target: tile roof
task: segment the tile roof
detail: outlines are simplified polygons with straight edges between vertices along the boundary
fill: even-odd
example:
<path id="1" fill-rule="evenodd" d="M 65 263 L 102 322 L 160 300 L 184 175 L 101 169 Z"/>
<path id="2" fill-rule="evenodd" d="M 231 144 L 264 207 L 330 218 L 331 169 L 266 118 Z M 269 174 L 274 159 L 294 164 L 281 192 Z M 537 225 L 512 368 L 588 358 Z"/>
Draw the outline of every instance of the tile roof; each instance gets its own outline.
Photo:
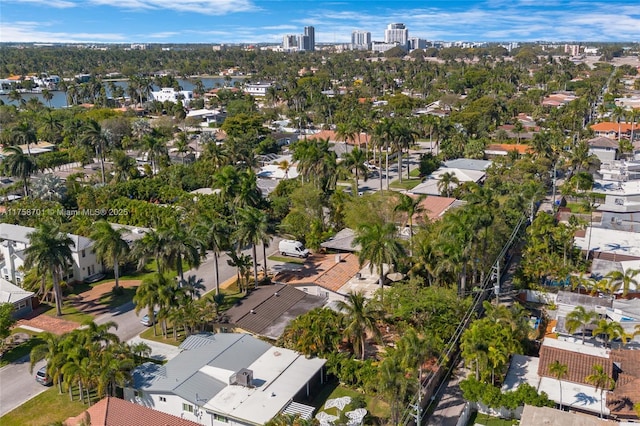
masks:
<path id="1" fill-rule="evenodd" d="M 315 139 L 327 139 L 331 142 L 345 142 L 345 139 L 341 137 L 338 137 L 336 132 L 331 130 L 323 130 L 318 133 L 312 135 L 308 135 L 306 138 L 310 140 Z M 346 141 L 348 145 L 358 145 L 356 144 L 364 145 L 369 138 L 366 133 L 360 133 L 359 140 L 357 133 L 354 138 L 350 138 Z"/>
<path id="2" fill-rule="evenodd" d="M 640 351 L 636 350 L 630 350 L 618 349 L 611 351 L 610 359 L 615 364 L 614 377 L 617 374 L 615 389 L 607 394 L 607 405 L 612 414 L 624 417 L 638 417 L 633 408 L 634 404 L 640 403 Z"/>
<path id="3" fill-rule="evenodd" d="M 196 426 L 200 424 L 188 420 L 146 407 L 113 397 L 106 397 L 101 400 L 86 410 L 90 417 L 90 426 L 147 426 L 151 425 L 160 426 Z M 74 419 L 68 419 L 65 423 L 70 426 L 80 425 L 85 418 L 84 413 Z"/>
<path id="4" fill-rule="evenodd" d="M 620 130 L 621 132 L 626 133 L 630 132 L 633 124 L 628 123 L 606 122 L 600 122 L 602 123 L 597 123 L 590 126 L 592 130 L 599 132 L 616 132 L 616 133 Z"/>
<path id="5" fill-rule="evenodd" d="M 359 258 L 354 254 L 348 253 L 337 255 L 326 255 L 314 254 L 307 259 L 303 268 L 299 270 L 285 271 L 279 273 L 274 279 L 274 282 L 292 285 L 301 284 L 315 284 L 331 291 L 336 292 L 360 271 Z M 340 261 L 336 262 L 337 256 L 340 256 Z"/>
<path id="6" fill-rule="evenodd" d="M 590 147 L 607 148 L 611 148 L 618 149 L 619 145 L 617 141 L 610 138 L 600 136 L 589 140 L 587 142 Z"/>
<path id="7" fill-rule="evenodd" d="M 272 338 L 277 339 L 291 320 L 313 309 L 324 305 L 325 299 L 321 297 L 310 295 L 291 286 L 277 284 L 270 286 L 264 286 L 252 291 L 250 295 L 225 312 L 225 316 L 229 322 L 244 330 Z"/>
<path id="8" fill-rule="evenodd" d="M 538 370 L 538 375 L 555 379 L 555 377 L 549 370 L 549 366 L 556 360 L 563 364 L 567 365 L 567 375 L 563 380 L 565 381 L 593 386 L 586 381 L 586 377 L 593 374 L 593 366 L 597 365 L 601 365 L 606 373 L 610 376 L 612 375 L 612 364 L 609 359 L 589 354 L 575 352 L 567 350 L 543 345 L 540 350 L 540 358 Z"/>

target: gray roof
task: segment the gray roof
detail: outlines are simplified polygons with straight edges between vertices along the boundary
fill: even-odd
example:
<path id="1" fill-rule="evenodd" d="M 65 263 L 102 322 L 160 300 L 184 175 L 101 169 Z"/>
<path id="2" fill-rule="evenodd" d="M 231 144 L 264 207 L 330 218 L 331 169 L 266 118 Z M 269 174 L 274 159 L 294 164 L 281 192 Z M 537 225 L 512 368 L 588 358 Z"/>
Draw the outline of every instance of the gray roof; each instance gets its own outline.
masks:
<path id="1" fill-rule="evenodd" d="M 353 230 L 349 228 L 345 228 L 340 231 L 333 237 L 326 241 L 321 243 L 321 247 L 340 251 L 355 252 L 360 251 L 360 245 L 353 246 L 353 242 L 355 237 L 355 234 Z"/>
<path id="2" fill-rule="evenodd" d="M 611 148 L 618 149 L 619 147 L 617 140 L 613 140 L 609 138 L 603 137 L 597 137 L 587 141 L 589 146 L 591 147 L 606 148 Z"/>
<path id="3" fill-rule="evenodd" d="M 248 334 L 223 333 L 214 335 L 200 336 L 198 340 L 192 340 L 202 343 L 207 339 L 211 342 L 182 352 L 163 366 L 157 366 L 145 364 L 135 369 L 133 376 L 135 388 L 155 392 L 169 392 L 174 393 L 197 405 L 202 403 L 204 399 L 209 400 L 229 384 L 198 371 L 206 365 L 227 370 L 237 371 L 250 365 L 271 347 L 268 343 L 261 341 Z"/>
<path id="4" fill-rule="evenodd" d="M 28 245 L 30 241 L 29 235 L 37 229 L 35 228 L 5 223 L 0 223 L 0 239 L 19 242 Z M 71 248 L 74 253 L 91 247 L 93 243 L 91 239 L 81 236 L 73 234 L 67 234 L 68 236 L 74 243 Z"/>
<path id="5" fill-rule="evenodd" d="M 593 309 L 597 307 L 611 307 L 612 303 L 611 299 L 607 298 L 603 298 L 595 297 L 583 294 L 573 293 L 574 292 L 559 291 L 556 301 L 558 303 L 562 303 L 575 306 L 579 305 L 583 306 L 588 310 L 589 308 Z"/>
<path id="6" fill-rule="evenodd" d="M 310 295 L 291 286 L 275 284 L 271 286 L 264 286 L 252 291 L 250 295 L 225 312 L 225 315 L 230 323 L 246 331 L 268 337 L 275 340 L 281 335 L 289 322 L 301 315 L 324 305 L 325 301 L 323 297 Z"/>
<path id="7" fill-rule="evenodd" d="M 489 160 L 481 160 L 462 158 L 446 161 L 444 163 L 444 167 L 451 168 L 455 168 L 467 170 L 481 171 L 485 171 L 493 163 Z"/>
<path id="8" fill-rule="evenodd" d="M 32 297 L 34 293 L 23 289 L 4 279 L 0 278 L 0 303 L 15 303 Z"/>

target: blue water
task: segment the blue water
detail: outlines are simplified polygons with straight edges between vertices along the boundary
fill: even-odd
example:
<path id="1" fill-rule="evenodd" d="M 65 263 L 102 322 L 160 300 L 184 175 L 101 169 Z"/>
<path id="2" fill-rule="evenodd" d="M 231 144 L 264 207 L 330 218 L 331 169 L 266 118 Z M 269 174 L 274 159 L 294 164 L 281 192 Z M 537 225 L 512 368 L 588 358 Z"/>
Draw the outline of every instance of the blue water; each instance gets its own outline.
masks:
<path id="1" fill-rule="evenodd" d="M 237 79 L 232 79 L 228 82 L 225 82 L 224 78 L 202 78 L 201 80 L 207 90 L 227 84 L 232 86 Z M 50 102 L 50 106 L 54 108 L 62 108 L 67 106 L 67 101 L 65 92 L 59 91 L 52 91 L 53 97 Z M 36 97 L 44 104 L 48 106 L 49 103 L 45 101 L 40 93 L 23 93 L 21 98 L 27 101 L 31 98 Z M 190 80 L 177 79 L 178 83 L 183 89 L 183 90 L 192 91 L 194 86 Z M 8 100 L 8 95 L 0 95 L 0 99 L 6 104 L 16 104 L 16 102 Z M 126 93 L 127 81 L 119 81 L 114 83 L 118 86 L 124 87 Z M 108 84 L 104 83 L 108 96 L 109 94 Z M 154 86 L 154 90 L 159 90 L 159 87 Z"/>

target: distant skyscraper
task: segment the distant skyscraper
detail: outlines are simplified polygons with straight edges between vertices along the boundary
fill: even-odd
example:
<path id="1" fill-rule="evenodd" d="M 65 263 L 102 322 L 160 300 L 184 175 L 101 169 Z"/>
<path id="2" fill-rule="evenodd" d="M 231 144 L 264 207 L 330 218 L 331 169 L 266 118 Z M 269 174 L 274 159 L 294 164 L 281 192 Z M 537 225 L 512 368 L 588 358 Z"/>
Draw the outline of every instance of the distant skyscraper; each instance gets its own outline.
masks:
<path id="1" fill-rule="evenodd" d="M 312 51 L 316 50 L 315 49 L 315 28 L 312 26 L 306 26 L 308 27 L 304 27 L 304 37 L 303 50 Z"/>
<path id="2" fill-rule="evenodd" d="M 385 43 L 397 43 L 402 47 L 406 49 L 408 40 L 408 30 L 403 23 L 390 23 L 385 31 Z"/>
<path id="3" fill-rule="evenodd" d="M 288 34 L 283 37 L 283 50 L 287 51 L 292 50 L 297 50 L 298 48 L 298 38 L 300 38 L 296 35 L 290 34 Z"/>
<path id="4" fill-rule="evenodd" d="M 371 33 L 367 31 L 356 30 L 352 32 L 351 43 L 352 49 L 357 50 L 369 50 L 371 47 Z"/>

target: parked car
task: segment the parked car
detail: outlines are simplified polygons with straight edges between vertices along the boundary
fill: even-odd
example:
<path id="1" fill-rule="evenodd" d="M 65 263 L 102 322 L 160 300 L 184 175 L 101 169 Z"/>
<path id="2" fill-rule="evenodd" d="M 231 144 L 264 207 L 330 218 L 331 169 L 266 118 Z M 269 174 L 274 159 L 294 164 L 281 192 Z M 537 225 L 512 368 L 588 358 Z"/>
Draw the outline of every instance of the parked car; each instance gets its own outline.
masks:
<path id="1" fill-rule="evenodd" d="M 150 318 L 148 314 L 146 314 L 141 318 L 140 322 L 145 326 L 149 327 L 153 325 Z M 154 311 L 154 318 L 156 321 L 157 323 L 157 316 L 158 312 L 156 311 Z"/>
<path id="2" fill-rule="evenodd" d="M 98 273 L 89 276 L 84 279 L 84 283 L 86 283 L 88 284 L 97 282 L 105 278 L 106 275 L 103 273 Z"/>
<path id="3" fill-rule="evenodd" d="M 35 378 L 37 382 L 45 386 L 49 386 L 53 383 L 52 379 L 47 373 L 47 368 L 48 367 L 44 366 L 43 367 L 39 369 L 36 373 Z"/>

